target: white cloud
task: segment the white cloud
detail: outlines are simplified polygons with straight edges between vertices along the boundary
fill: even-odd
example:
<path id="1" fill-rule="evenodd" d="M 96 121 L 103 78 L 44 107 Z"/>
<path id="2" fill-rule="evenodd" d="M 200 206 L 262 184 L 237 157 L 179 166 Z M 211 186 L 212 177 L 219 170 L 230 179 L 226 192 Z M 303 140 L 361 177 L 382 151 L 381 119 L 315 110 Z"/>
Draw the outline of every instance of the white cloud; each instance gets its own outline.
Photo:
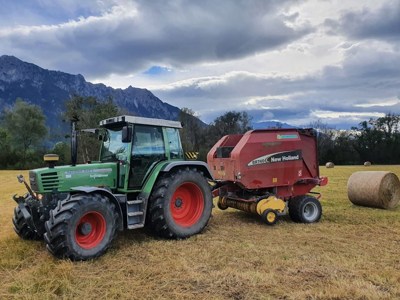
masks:
<path id="1" fill-rule="evenodd" d="M 400 100 L 390 99 L 375 99 L 377 100 L 373 100 L 367 103 L 361 103 L 353 105 L 356 107 L 372 108 L 370 107 L 388 107 L 400 104 Z"/>
<path id="2" fill-rule="evenodd" d="M 370 112 L 345 112 L 325 111 L 318 110 L 314 111 L 311 111 L 311 115 L 319 119 L 338 119 L 347 118 L 358 120 L 364 120 L 367 118 L 377 118 L 382 117 L 386 114 L 382 113 L 374 112 L 368 113 Z"/>

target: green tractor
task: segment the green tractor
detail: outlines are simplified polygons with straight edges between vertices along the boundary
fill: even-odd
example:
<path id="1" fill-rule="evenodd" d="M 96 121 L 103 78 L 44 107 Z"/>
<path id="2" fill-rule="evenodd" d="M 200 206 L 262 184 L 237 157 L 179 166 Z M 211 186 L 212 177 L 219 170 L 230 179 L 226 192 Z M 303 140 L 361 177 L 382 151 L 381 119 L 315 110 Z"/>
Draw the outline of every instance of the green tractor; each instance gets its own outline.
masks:
<path id="1" fill-rule="evenodd" d="M 109 247 L 119 230 L 142 228 L 147 225 L 158 235 L 167 238 L 181 239 L 200 233 L 208 223 L 213 205 L 211 188 L 208 182 L 212 177 L 206 163 L 198 161 L 185 161 L 179 133 L 182 123 L 174 121 L 128 116 L 120 116 L 101 121 L 100 126 L 104 132 L 100 138 L 102 142 L 99 161 L 77 165 L 77 133 L 74 121 L 72 125 L 71 148 L 71 165 L 63 166 L 55 166 L 58 157 L 54 155 L 44 155 L 49 167 L 29 171 L 29 185 L 21 175 L 17 179 L 26 186 L 28 193 L 24 196 L 13 196 L 18 205 L 14 212 L 13 222 L 16 233 L 23 239 L 44 239 L 48 249 L 55 257 L 76 260 L 93 259 L 103 254 Z"/>

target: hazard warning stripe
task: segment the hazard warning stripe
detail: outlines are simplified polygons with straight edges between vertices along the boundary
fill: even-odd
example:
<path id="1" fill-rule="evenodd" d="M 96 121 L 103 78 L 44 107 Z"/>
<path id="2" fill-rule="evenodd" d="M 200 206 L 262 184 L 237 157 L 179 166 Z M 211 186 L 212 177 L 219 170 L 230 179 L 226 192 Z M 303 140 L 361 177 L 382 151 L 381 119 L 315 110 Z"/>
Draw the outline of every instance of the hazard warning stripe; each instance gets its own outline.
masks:
<path id="1" fill-rule="evenodd" d="M 186 159 L 191 160 L 196 160 L 198 156 L 199 152 L 185 152 L 185 155 Z"/>

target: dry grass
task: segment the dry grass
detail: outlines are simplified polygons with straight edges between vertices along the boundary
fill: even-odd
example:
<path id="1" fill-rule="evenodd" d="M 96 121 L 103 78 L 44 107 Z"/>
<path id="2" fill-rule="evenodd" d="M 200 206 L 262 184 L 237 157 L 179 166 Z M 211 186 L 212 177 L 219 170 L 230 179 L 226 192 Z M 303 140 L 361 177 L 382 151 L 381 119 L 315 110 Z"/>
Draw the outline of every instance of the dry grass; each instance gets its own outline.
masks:
<path id="1" fill-rule="evenodd" d="M 233 210 L 221 211 L 215 208 L 209 226 L 203 234 L 181 241 L 168 241 L 156 239 L 142 230 L 121 233 L 114 242 L 114 246 L 106 255 L 95 261 L 76 263 L 54 259 L 46 250 L 42 242 L 23 241 L 13 232 L 11 220 L 14 204 L 10 198 L 13 193 L 24 193 L 24 187 L 16 182 L 15 175 L 20 172 L 0 171 L 1 188 L 0 207 L 0 299 L 7 299 L 94 299 L 126 298 L 135 299 L 363 299 L 389 299 L 400 298 L 400 208 L 390 211 L 353 206 L 347 199 L 346 187 L 347 179 L 354 172 L 366 167 L 338 167 L 331 169 L 321 168 L 322 174 L 330 177 L 330 184 L 322 189 L 324 215 L 320 223 L 310 225 L 296 224 L 285 218 L 272 228 L 262 224 L 256 216 Z M 368 170 L 388 170 L 400 175 L 400 166 L 372 166 Z"/>

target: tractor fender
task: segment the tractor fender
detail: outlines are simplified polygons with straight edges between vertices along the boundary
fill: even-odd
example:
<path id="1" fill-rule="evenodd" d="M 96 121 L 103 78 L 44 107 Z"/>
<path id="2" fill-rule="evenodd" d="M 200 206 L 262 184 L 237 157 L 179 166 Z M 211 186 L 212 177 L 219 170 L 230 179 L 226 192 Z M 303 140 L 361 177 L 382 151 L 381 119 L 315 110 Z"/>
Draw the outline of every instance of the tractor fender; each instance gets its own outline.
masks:
<path id="1" fill-rule="evenodd" d="M 207 163 L 206 163 L 202 161 L 174 161 L 169 163 L 162 169 L 162 172 L 169 172 L 179 168 L 186 167 L 196 167 L 199 171 L 203 172 L 203 175 L 209 179 L 213 181 L 213 177 L 208 167 Z"/>
<path id="2" fill-rule="evenodd" d="M 115 204 L 117 208 L 119 216 L 120 216 L 118 223 L 118 229 L 122 231 L 124 227 L 123 222 L 123 215 L 121 206 L 118 200 L 108 189 L 96 187 L 86 186 L 79 186 L 77 187 L 72 187 L 71 190 L 74 191 L 88 193 L 86 194 L 97 193 L 103 195 L 109 198 L 111 202 Z"/>

